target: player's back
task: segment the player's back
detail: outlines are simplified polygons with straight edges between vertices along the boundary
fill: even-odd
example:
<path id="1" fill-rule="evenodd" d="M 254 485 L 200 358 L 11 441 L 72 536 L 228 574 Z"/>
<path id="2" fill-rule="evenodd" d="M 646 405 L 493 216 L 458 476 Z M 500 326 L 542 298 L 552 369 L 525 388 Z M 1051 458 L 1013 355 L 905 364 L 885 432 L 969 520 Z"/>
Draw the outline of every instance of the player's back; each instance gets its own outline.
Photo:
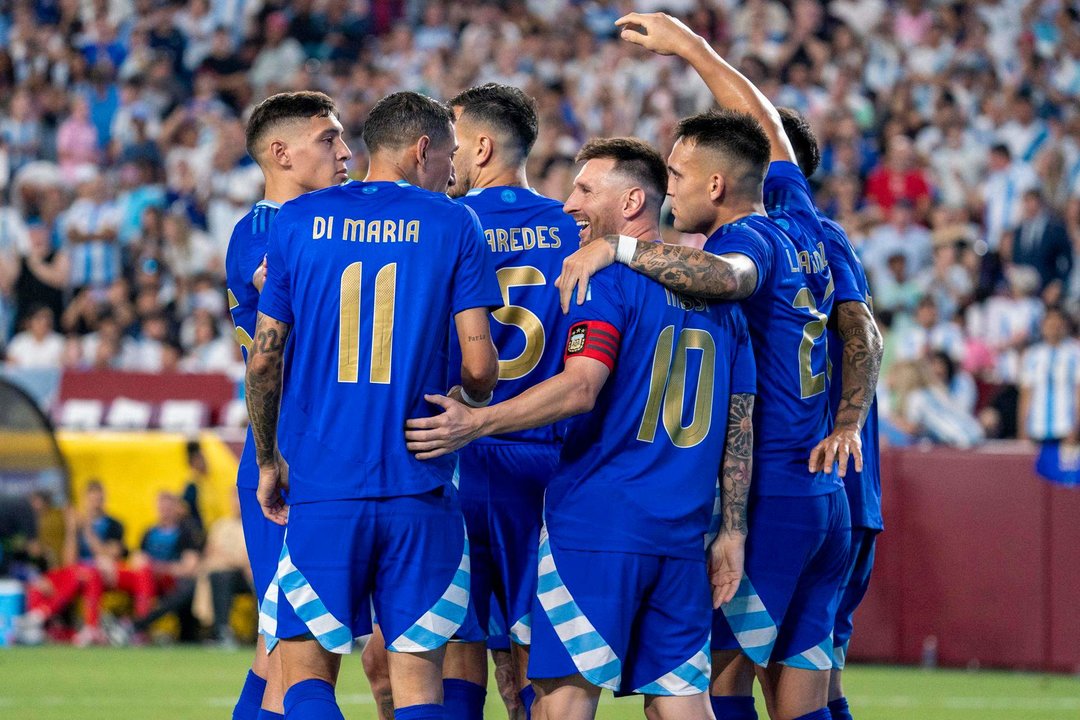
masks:
<path id="1" fill-rule="evenodd" d="M 577 225 L 562 209 L 562 204 L 524 187 L 493 187 L 470 191 L 461 201 L 475 211 L 481 222 L 489 250 L 493 256 L 504 306 L 493 312 L 492 338 L 500 354 L 500 375 L 493 402 L 501 402 L 558 373 L 560 369 L 568 322 L 559 305 L 559 295 L 553 283 L 561 272 L 563 259 L 577 249 Z M 554 425 L 502 435 L 495 439 L 547 443 L 557 441 Z M 452 335 L 450 364 L 451 374 L 456 375 L 460 362 L 460 348 Z"/>
<path id="2" fill-rule="evenodd" d="M 736 303 L 711 303 L 685 298 L 619 264 L 599 272 L 592 280 L 585 304 L 573 307 L 566 356 L 609 357 L 614 367 L 591 412 L 571 419 L 566 430 L 561 465 L 547 492 L 545 516 L 552 536 L 565 546 L 581 549 L 700 557 L 701 540 L 708 527 L 723 448 L 730 395 L 734 392 L 754 392 L 753 359 L 744 317 Z"/>
<path id="3" fill-rule="evenodd" d="M 876 397 L 872 403 L 861 433 L 863 464 L 862 472 L 855 469 L 853 460 L 849 462 L 844 481 L 853 526 L 882 529 L 880 470 L 878 431 L 878 409 Z M 826 251 L 835 274 L 838 278 L 841 265 L 850 273 L 854 297 L 847 297 L 837 284 L 836 302 L 861 301 L 872 309 L 872 300 L 866 273 L 845 232 L 839 224 L 823 215 L 819 216 L 827 240 Z M 834 419 L 840 403 L 842 388 L 843 339 L 830 328 L 829 333 L 829 351 L 832 373 L 829 385 L 830 409 Z"/>
<path id="4" fill-rule="evenodd" d="M 265 257 L 269 230 L 280 206 L 273 202 L 261 200 L 235 226 L 228 245 L 225 262 L 227 293 L 229 308 L 235 327 L 235 338 L 240 345 L 246 363 L 255 332 L 259 298 L 259 292 L 253 282 L 254 275 Z M 254 444 L 249 426 L 239 466 L 237 480 L 238 486 L 253 489 L 257 487 L 258 475 Z"/>
<path id="5" fill-rule="evenodd" d="M 791 216 L 779 211 L 769 216 L 750 215 L 722 227 L 706 242 L 705 250 L 716 254 L 739 253 L 752 257 L 758 269 L 758 285 L 751 296 L 741 301 L 754 345 L 758 372 L 758 391 L 754 414 L 755 436 L 753 494 L 797 496 L 828 494 L 840 487 L 835 475 L 810 474 L 806 468 L 811 449 L 827 435 L 829 420 L 827 385 L 826 327 L 833 300 L 833 287 L 830 270 L 819 238 L 811 235 Z"/>
<path id="6" fill-rule="evenodd" d="M 472 211 L 443 195 L 395 182 L 355 182 L 302 196 L 282 207 L 270 233 L 267 279 L 259 310 L 292 326 L 292 381 L 284 389 L 279 437 L 282 453 L 290 464 L 290 502 L 422 494 L 446 485 L 453 474 L 453 458 L 419 462 L 406 450 L 403 429 L 407 418 L 432 414 L 423 394 L 445 392 L 447 334 L 452 316 L 465 309 L 498 305 L 499 297 L 478 221 Z"/>

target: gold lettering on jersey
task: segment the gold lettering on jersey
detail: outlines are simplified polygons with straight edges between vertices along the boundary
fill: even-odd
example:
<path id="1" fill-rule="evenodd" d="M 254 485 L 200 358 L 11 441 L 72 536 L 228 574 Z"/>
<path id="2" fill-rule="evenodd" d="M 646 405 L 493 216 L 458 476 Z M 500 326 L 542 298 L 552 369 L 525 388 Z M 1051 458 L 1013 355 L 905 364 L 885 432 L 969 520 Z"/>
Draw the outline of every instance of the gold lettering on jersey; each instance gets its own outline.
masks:
<path id="1" fill-rule="evenodd" d="M 792 272 L 800 272 L 806 274 L 818 274 L 823 273 L 828 266 L 828 262 L 823 243 L 818 243 L 816 250 L 810 251 L 797 251 L 795 257 L 792 257 L 790 250 L 785 247 L 785 254 Z"/>
<path id="2" fill-rule="evenodd" d="M 343 222 L 341 240 L 348 242 L 387 243 L 419 243 L 420 221 L 403 219 L 367 220 L 360 218 L 346 218 Z M 327 230 L 325 236 L 330 237 L 330 230 Z M 330 228 L 334 219 L 330 218 Z"/>
<path id="3" fill-rule="evenodd" d="M 536 249 L 558 249 L 561 245 L 558 228 L 553 226 L 527 227 L 513 228 L 508 231 L 501 228 L 484 230 L 486 240 L 492 252 L 518 252 Z"/>
<path id="4" fill-rule="evenodd" d="M 320 216 L 316 216 L 313 220 L 312 238 L 315 240 L 332 237 L 334 221 L 334 216 L 324 217 Z"/>
<path id="5" fill-rule="evenodd" d="M 704 311 L 708 305 L 702 299 L 685 296 L 665 288 L 665 296 L 668 305 L 684 311 Z"/>

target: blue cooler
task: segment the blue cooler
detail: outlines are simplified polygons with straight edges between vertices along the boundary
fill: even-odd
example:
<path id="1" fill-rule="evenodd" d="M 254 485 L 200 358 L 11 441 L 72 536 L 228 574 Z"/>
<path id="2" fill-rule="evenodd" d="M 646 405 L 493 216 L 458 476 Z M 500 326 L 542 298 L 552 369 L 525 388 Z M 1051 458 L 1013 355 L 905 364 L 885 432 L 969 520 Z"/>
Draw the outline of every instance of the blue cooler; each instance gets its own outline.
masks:
<path id="1" fill-rule="evenodd" d="M 0 647 L 14 646 L 16 635 L 16 621 L 24 612 L 24 592 L 22 583 L 12 579 L 0 579 Z"/>

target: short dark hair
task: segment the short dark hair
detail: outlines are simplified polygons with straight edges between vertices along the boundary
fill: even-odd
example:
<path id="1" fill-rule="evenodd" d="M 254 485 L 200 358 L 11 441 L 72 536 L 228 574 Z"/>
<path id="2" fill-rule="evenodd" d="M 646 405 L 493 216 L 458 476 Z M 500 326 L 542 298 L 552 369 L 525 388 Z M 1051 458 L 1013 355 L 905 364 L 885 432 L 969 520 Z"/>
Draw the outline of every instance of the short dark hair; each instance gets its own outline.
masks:
<path id="1" fill-rule="evenodd" d="M 450 108 L 461 107 L 463 115 L 509 136 L 517 145 L 517 151 L 521 159 L 527 157 L 535 142 L 538 134 L 538 121 L 536 101 L 517 87 L 494 83 L 489 83 L 463 91 L 448 102 Z"/>
<path id="2" fill-rule="evenodd" d="M 727 158 L 747 168 L 747 180 L 753 180 L 759 188 L 767 171 L 771 152 L 769 139 L 760 123 L 749 114 L 730 110 L 712 110 L 680 120 L 676 127 L 674 139 L 693 143 L 697 147 L 703 147 L 720 153 Z"/>
<path id="3" fill-rule="evenodd" d="M 387 96 L 378 101 L 371 110 L 363 129 L 363 140 L 370 154 L 382 149 L 397 149 L 414 143 L 426 135 L 435 143 L 442 143 L 451 137 L 450 129 L 453 123 L 453 114 L 446 105 L 416 92 L 402 91 Z"/>
<path id="4" fill-rule="evenodd" d="M 798 166 L 804 175 L 808 178 L 814 174 L 819 166 L 821 157 L 819 144 L 814 132 L 806 118 L 797 111 L 791 108 L 782 107 L 777 109 L 780 116 L 784 131 L 792 145 Z"/>
<path id="5" fill-rule="evenodd" d="M 1002 143 L 996 143 L 991 146 L 990 150 L 991 154 L 995 154 L 1003 156 L 1006 160 L 1011 160 L 1011 152 L 1006 144 Z"/>
<path id="6" fill-rule="evenodd" d="M 667 169 L 665 161 L 658 151 L 645 141 L 631 137 L 619 137 L 615 138 L 597 138 L 589 141 L 580 149 L 575 162 L 583 163 L 593 159 L 610 159 L 615 161 L 614 170 L 626 175 L 643 186 L 646 191 L 655 194 L 660 202 L 665 197 L 667 188 Z"/>
<path id="7" fill-rule="evenodd" d="M 247 124 L 245 135 L 247 152 L 253 159 L 257 159 L 256 154 L 258 145 L 268 131 L 280 123 L 319 117 L 339 116 L 339 112 L 333 100 L 324 93 L 313 91 L 301 91 L 274 94 L 261 102 L 253 109 Z"/>

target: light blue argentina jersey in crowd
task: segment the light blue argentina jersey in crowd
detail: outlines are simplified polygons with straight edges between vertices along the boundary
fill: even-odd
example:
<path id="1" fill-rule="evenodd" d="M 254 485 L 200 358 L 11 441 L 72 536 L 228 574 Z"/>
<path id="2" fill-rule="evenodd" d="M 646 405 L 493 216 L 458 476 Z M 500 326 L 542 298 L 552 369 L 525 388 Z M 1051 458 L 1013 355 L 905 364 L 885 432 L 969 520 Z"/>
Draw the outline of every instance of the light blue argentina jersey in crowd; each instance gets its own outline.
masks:
<path id="1" fill-rule="evenodd" d="M 863 302 L 873 307 L 865 271 L 842 227 L 822 214 L 816 206 L 810 188 L 798 166 L 790 162 L 778 161 L 770 164 L 763 190 L 766 210 L 770 215 L 787 216 L 797 221 L 810 234 L 818 233 L 824 241 L 824 253 L 830 270 L 834 289 L 833 306 L 846 302 Z M 875 399 L 862 432 L 863 472 L 854 471 L 854 462 L 850 461 L 843 483 L 848 497 L 853 526 L 882 530 L 877 417 L 877 404 Z M 835 417 L 842 390 L 841 373 L 843 349 L 842 339 L 830 328 L 828 335 L 829 372 L 827 378 L 829 390 L 830 418 Z"/>
<path id="2" fill-rule="evenodd" d="M 425 402 L 422 395 L 446 392 L 447 332 L 453 315 L 466 309 L 499 307 L 501 300 L 493 266 L 475 213 L 441 194 L 396 182 L 356 182 L 307 194 L 284 205 L 272 226 L 268 246 L 268 272 L 258 311 L 292 326 L 290 380 L 283 393 L 278 445 L 290 466 L 290 502 L 416 495 L 449 485 L 456 460 L 453 456 L 421 462 L 406 450 L 403 428 L 407 418 L 433 415 L 437 409 Z"/>
<path id="3" fill-rule="evenodd" d="M 1073 340 L 1067 340 L 1057 345 L 1041 342 L 1029 348 L 1023 356 L 1020 383 L 1030 394 L 1028 417 L 1023 420 L 1029 438 L 1036 441 L 1063 440 L 1075 430 L 1078 419 L 1077 392 L 1080 382 L 1080 344 Z"/>
<path id="4" fill-rule="evenodd" d="M 562 204 L 528 189 L 513 187 L 493 187 L 473 190 L 460 200 L 475 211 L 483 227 L 488 248 L 493 257 L 504 305 L 493 313 L 492 338 L 500 356 L 500 379 L 495 391 L 494 402 L 501 402 L 558 373 L 561 369 L 563 348 L 569 321 L 560 309 L 559 294 L 553 283 L 561 272 L 563 259 L 578 248 L 578 229 L 574 220 L 562 210 Z M 557 440 L 554 425 L 497 436 L 501 439 L 551 444 Z M 460 350 L 455 333 L 451 335 L 450 371 L 453 385 L 459 382 Z"/>
<path id="5" fill-rule="evenodd" d="M 758 396 L 754 411 L 755 439 L 752 493 L 761 495 L 806 496 L 828 494 L 843 486 L 837 474 L 810 473 L 806 470 L 810 452 L 827 434 L 830 423 L 827 389 L 828 363 L 825 330 L 833 302 L 833 285 L 819 226 L 813 234 L 790 214 L 775 210 L 769 216 L 750 215 L 721 227 L 706 241 L 705 250 L 715 254 L 739 253 L 751 258 L 757 269 L 757 286 L 749 297 L 741 301 L 755 349 L 758 373 Z"/>
<path id="6" fill-rule="evenodd" d="M 253 284 L 253 276 L 265 257 L 270 226 L 280 206 L 270 201 L 261 200 L 235 226 L 228 245 L 225 263 L 227 291 L 230 312 L 235 326 L 235 337 L 241 348 L 246 362 L 255 332 L 259 298 L 259 292 Z M 249 426 L 239 465 L 237 483 L 240 488 L 255 489 L 258 485 L 258 470 L 252 433 Z"/>
<path id="7" fill-rule="evenodd" d="M 711 303 L 685 298 L 621 265 L 614 265 L 593 276 L 585 304 L 572 306 L 565 357 L 585 356 L 604 362 L 612 370 L 591 412 L 572 418 L 567 425 L 560 465 L 546 492 L 545 519 L 553 544 L 569 549 L 598 550 L 701 559 L 702 538 L 708 529 L 725 438 L 730 394 L 755 392 L 755 365 L 745 318 L 737 303 Z"/>

